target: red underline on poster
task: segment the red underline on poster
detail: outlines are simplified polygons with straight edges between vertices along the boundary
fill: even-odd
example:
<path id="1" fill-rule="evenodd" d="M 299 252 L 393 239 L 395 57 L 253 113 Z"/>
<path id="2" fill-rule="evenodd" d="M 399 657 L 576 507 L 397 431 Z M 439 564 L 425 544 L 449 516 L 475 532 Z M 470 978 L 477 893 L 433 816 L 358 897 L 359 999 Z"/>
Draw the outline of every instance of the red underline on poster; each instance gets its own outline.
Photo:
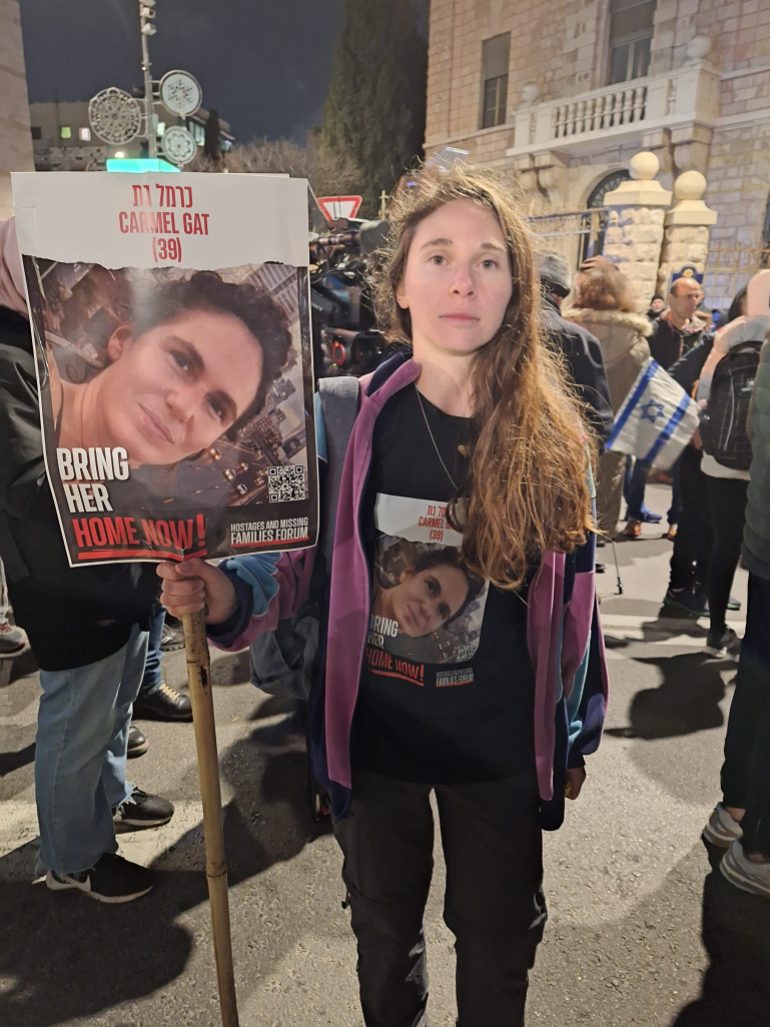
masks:
<path id="1" fill-rule="evenodd" d="M 277 540 L 270 540 L 265 542 L 243 543 L 234 543 L 229 547 L 233 549 L 242 548 L 248 548 L 253 549 L 275 547 Z M 294 543 L 309 542 L 309 535 L 288 540 L 280 540 Z"/>
<path id="2" fill-rule="evenodd" d="M 370 672 L 376 675 L 402 680 L 419 687 L 424 687 L 424 682 L 421 682 L 410 676 L 392 672 L 386 672 L 373 668 L 369 668 Z"/>
<path id="3" fill-rule="evenodd" d="M 142 558 L 146 557 L 162 559 L 169 559 L 178 561 L 182 560 L 207 557 L 207 549 L 184 554 L 180 557 L 179 551 L 172 551 L 125 549 L 123 550 L 103 550 L 92 552 L 82 552 L 77 554 L 78 560 L 95 560 L 107 558 L 120 558 L 125 557 Z"/>

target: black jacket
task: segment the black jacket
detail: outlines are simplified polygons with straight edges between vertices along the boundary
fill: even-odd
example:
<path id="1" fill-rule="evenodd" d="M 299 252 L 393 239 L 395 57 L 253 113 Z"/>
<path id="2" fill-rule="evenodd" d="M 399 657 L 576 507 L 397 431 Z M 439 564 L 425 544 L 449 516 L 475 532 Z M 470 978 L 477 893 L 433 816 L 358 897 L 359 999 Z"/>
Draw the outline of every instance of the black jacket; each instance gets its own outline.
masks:
<path id="1" fill-rule="evenodd" d="M 653 323 L 653 331 L 648 341 L 651 355 L 665 370 L 669 370 L 683 355 L 691 350 L 700 340 L 703 333 L 701 329 L 693 328 L 677 329 L 666 317 L 659 317 Z"/>
<path id="2" fill-rule="evenodd" d="M 579 397 L 587 406 L 587 417 L 596 434 L 602 449 L 612 430 L 614 420 L 601 347 L 598 339 L 584 328 L 563 318 L 558 307 L 550 298 L 546 297 L 542 310 L 543 324 L 548 335 L 565 357 L 573 380 L 578 389 Z"/>
<path id="3" fill-rule="evenodd" d="M 669 370 L 669 374 L 691 396 L 695 386 L 701 375 L 704 366 L 714 344 L 714 336 L 706 333 L 695 345 L 684 353 Z"/>
<path id="4" fill-rule="evenodd" d="M 0 552 L 5 568 L 15 619 L 26 631 L 41 670 L 62 670 L 87 665 L 111 655 L 126 643 L 134 623 L 147 627 L 159 584 L 153 564 L 117 564 L 70 568 L 44 464 L 38 395 L 29 325 L 24 318 L 0 306 Z"/>

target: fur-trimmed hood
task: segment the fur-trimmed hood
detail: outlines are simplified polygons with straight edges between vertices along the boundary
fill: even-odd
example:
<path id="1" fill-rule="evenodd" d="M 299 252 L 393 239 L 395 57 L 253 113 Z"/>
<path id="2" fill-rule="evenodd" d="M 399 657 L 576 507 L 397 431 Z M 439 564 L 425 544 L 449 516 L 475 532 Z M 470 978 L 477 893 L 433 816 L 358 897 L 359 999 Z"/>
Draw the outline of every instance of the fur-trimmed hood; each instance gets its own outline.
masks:
<path id="1" fill-rule="evenodd" d="M 612 310 L 596 310 L 585 308 L 573 308 L 564 312 L 563 317 L 578 324 L 598 338 L 601 347 L 613 411 L 616 415 L 637 375 L 651 355 L 647 339 L 653 330 L 647 318 L 639 314 Z"/>
<path id="2" fill-rule="evenodd" d="M 569 320 L 582 325 L 597 334 L 591 326 L 592 324 L 625 327 L 645 337 L 652 335 L 652 326 L 647 318 L 641 314 L 616 310 L 597 310 L 589 308 L 571 308 L 562 312 L 562 316 Z"/>

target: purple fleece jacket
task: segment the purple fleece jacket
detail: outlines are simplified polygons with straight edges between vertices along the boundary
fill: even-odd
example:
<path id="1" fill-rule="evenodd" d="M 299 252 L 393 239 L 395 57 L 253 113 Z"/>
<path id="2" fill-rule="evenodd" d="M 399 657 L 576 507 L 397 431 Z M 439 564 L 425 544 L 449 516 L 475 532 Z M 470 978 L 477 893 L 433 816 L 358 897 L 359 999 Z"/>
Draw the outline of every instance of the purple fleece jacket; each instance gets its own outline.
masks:
<path id="1" fill-rule="evenodd" d="M 558 826 L 563 815 L 562 789 L 567 767 L 582 765 L 583 757 L 599 745 L 607 698 L 607 669 L 594 586 L 594 538 L 571 554 L 546 552 L 531 583 L 528 598 L 527 641 L 535 675 L 534 736 L 538 789 L 542 804 L 554 804 L 543 826 Z M 322 738 L 316 740 L 322 747 L 322 761 L 338 815 L 344 815 L 351 786 L 350 740 L 368 628 L 371 574 L 361 534 L 361 505 L 371 462 L 373 434 L 377 418 L 390 397 L 418 379 L 419 365 L 404 359 L 392 361 L 396 369 L 377 387 L 378 374 L 365 395 L 347 448 L 337 508 L 331 573 Z M 239 594 L 251 596 L 251 615 L 245 628 L 234 637 L 216 636 L 211 640 L 222 649 L 237 650 L 296 611 L 307 598 L 314 553 L 310 550 L 269 557 L 257 555 L 232 558 L 221 565 L 224 571 L 239 581 Z"/>

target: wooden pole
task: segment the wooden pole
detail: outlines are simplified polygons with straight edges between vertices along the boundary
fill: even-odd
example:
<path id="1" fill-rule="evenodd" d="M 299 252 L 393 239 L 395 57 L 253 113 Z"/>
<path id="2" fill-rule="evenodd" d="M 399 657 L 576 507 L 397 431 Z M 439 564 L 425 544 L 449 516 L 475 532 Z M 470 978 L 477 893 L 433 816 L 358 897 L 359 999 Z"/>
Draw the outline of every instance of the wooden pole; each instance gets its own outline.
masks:
<path id="1" fill-rule="evenodd" d="M 217 743 L 211 686 L 209 657 L 204 611 L 182 616 L 189 687 L 191 697 L 203 814 L 203 826 L 206 861 L 206 872 L 210 903 L 213 939 L 221 1014 L 223 1027 L 238 1027 L 239 1022 L 234 980 L 228 897 L 227 867 L 225 859 Z"/>

